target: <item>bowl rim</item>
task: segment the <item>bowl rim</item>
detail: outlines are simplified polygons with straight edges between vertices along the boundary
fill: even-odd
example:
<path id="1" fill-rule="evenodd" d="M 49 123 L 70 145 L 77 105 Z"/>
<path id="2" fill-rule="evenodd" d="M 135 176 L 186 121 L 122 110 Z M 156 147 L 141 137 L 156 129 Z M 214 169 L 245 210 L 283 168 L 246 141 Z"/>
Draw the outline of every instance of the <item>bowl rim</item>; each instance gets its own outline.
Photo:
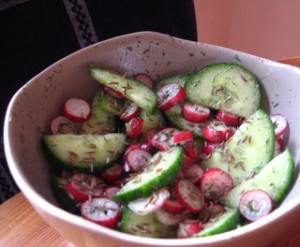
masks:
<path id="1" fill-rule="evenodd" d="M 52 68 L 63 61 L 79 53 L 83 53 L 88 49 L 92 49 L 96 46 L 102 43 L 115 42 L 119 41 L 125 38 L 144 37 L 151 36 L 152 39 L 156 38 L 167 41 L 170 38 L 176 41 L 181 42 L 199 43 L 201 45 L 212 47 L 216 47 L 224 50 L 233 51 L 237 54 L 246 54 L 256 58 L 257 56 L 228 48 L 218 46 L 200 42 L 191 41 L 161 33 L 149 31 L 141 31 L 143 32 L 138 32 L 122 35 L 101 41 L 72 53 L 65 57 L 60 59 L 42 71 L 24 84 L 13 96 L 9 102 L 5 116 L 4 125 L 4 149 L 9 169 L 16 183 L 27 199 L 43 218 L 44 216 L 39 210 L 45 211 L 48 214 L 74 225 L 86 228 L 95 233 L 100 233 L 104 234 L 112 239 L 117 239 L 127 243 L 138 244 L 142 244 L 148 246 L 194 246 L 198 244 L 205 244 L 220 243 L 227 240 L 235 239 L 246 233 L 258 231 L 263 228 L 268 226 L 274 222 L 279 218 L 285 217 L 293 211 L 300 207 L 300 195 L 298 195 L 286 202 L 285 201 L 284 207 L 279 207 L 270 214 L 260 220 L 236 229 L 223 233 L 203 238 L 173 239 L 162 239 L 148 238 L 136 236 L 103 227 L 83 219 L 80 217 L 72 214 L 54 205 L 48 201 L 33 188 L 22 175 L 18 168 L 11 151 L 11 141 L 9 140 L 10 124 L 10 117 L 13 107 L 15 101 L 21 93 L 22 89 L 46 71 Z M 292 66 L 290 65 L 282 64 L 282 66 Z M 262 58 L 263 60 L 270 61 L 270 60 Z"/>

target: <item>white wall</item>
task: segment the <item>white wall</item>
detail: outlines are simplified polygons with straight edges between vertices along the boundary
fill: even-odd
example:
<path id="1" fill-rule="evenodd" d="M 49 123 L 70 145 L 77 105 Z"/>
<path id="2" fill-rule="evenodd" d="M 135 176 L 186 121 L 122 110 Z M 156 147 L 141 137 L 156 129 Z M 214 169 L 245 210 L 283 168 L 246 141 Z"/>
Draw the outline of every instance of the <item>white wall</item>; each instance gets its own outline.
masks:
<path id="1" fill-rule="evenodd" d="M 194 0 L 198 26 L 198 37 L 199 41 L 223 46 L 243 51 L 271 59 L 278 60 L 289 57 L 300 56 L 300 0 Z"/>

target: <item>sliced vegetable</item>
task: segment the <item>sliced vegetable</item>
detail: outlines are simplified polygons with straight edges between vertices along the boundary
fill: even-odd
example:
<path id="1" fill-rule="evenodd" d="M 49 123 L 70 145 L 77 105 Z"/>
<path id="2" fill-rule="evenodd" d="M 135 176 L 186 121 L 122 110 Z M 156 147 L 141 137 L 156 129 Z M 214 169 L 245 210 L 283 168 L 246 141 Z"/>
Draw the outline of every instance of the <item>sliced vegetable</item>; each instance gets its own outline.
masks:
<path id="1" fill-rule="evenodd" d="M 152 89 L 154 84 L 154 82 L 151 77 L 151 76 L 145 73 L 136 73 L 138 74 L 134 74 L 133 77 L 139 81 L 140 81 L 149 88 Z"/>
<path id="2" fill-rule="evenodd" d="M 124 109 L 122 110 L 122 114 L 120 115 L 120 119 L 124 121 L 129 121 L 134 117 L 138 116 L 140 109 L 137 105 L 130 101 L 125 101 Z"/>
<path id="3" fill-rule="evenodd" d="M 271 120 L 274 126 L 275 132 L 276 139 L 277 138 L 281 138 L 287 133 L 288 129 L 288 122 L 286 118 L 283 115 L 279 114 L 273 114 L 275 115 L 271 115 Z"/>
<path id="4" fill-rule="evenodd" d="M 223 142 L 229 139 L 233 134 L 232 129 L 224 124 L 223 122 L 217 121 L 210 121 L 208 125 L 207 125 L 203 128 L 203 132 L 202 134 L 205 139 L 211 142 L 218 143 Z"/>
<path id="5" fill-rule="evenodd" d="M 210 109 L 207 107 L 200 104 L 194 104 L 189 102 L 185 102 L 182 107 L 182 114 L 185 119 L 192 122 L 199 123 L 204 123 L 210 116 Z"/>
<path id="6" fill-rule="evenodd" d="M 164 112 L 170 109 L 181 102 L 185 99 L 185 92 L 183 88 L 177 83 L 172 83 L 164 86 L 157 91 L 158 99 L 158 108 L 162 111 Z"/>
<path id="7" fill-rule="evenodd" d="M 91 110 L 90 106 L 85 100 L 78 98 L 70 98 L 64 102 L 63 109 L 64 115 L 71 120 L 77 122 L 83 122 L 85 121 L 89 118 L 91 114 Z"/>
<path id="8" fill-rule="evenodd" d="M 241 122 L 241 117 L 240 117 L 236 115 L 228 112 L 222 111 L 224 110 L 219 110 L 216 115 L 215 117 L 218 121 L 222 121 L 223 122 L 227 125 L 232 126 L 239 126 Z"/>
<path id="9" fill-rule="evenodd" d="M 150 153 L 145 150 L 141 149 L 136 149 L 129 151 L 127 155 L 126 156 L 126 162 L 128 166 L 128 172 L 135 173 L 139 171 L 144 168 L 145 165 L 147 165 L 152 156 Z"/>
<path id="10" fill-rule="evenodd" d="M 133 117 L 129 122 L 125 123 L 126 131 L 127 135 L 132 139 L 136 139 L 139 138 L 142 133 L 143 125 L 143 119 L 139 117 Z"/>
<path id="11" fill-rule="evenodd" d="M 73 122 L 66 117 L 64 116 L 58 116 L 52 120 L 50 125 L 51 133 L 54 134 L 78 134 L 79 132 L 78 126 Z"/>
<path id="12" fill-rule="evenodd" d="M 94 198 L 91 200 L 89 200 L 85 202 L 81 205 L 81 215 L 86 219 L 95 223 L 105 226 L 105 227 L 114 228 L 117 226 L 120 216 L 120 209 L 118 205 L 118 204 L 111 200 L 106 198 Z"/>
<path id="13" fill-rule="evenodd" d="M 202 223 L 198 220 L 185 220 L 181 222 L 180 223 L 177 232 L 177 238 L 189 238 L 198 233 L 203 229 Z"/>
<path id="14" fill-rule="evenodd" d="M 240 199 L 239 206 L 239 211 L 243 217 L 244 216 L 248 221 L 255 221 L 267 215 L 272 211 L 273 207 L 273 202 L 271 196 L 266 192 L 262 190 L 256 189 L 243 193 Z"/>

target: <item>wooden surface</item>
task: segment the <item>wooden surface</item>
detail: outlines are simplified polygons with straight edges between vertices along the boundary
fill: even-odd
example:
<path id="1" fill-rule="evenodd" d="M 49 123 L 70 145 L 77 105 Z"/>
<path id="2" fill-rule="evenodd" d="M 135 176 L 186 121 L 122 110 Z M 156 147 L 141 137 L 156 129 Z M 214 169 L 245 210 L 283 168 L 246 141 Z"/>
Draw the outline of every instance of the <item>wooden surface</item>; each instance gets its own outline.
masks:
<path id="1" fill-rule="evenodd" d="M 53 247 L 75 247 L 74 244 L 60 236 L 56 231 L 49 227 L 45 221 L 37 214 L 21 193 L 20 193 L 15 196 L 1 205 L 0 206 L 0 247 L 19 247 L 23 246 L 36 247 L 44 246 Z M 288 233 L 284 233 L 268 247 L 300 247 L 300 220 L 295 225 L 291 226 Z M 101 246 L 106 246 L 105 243 L 101 243 Z"/>

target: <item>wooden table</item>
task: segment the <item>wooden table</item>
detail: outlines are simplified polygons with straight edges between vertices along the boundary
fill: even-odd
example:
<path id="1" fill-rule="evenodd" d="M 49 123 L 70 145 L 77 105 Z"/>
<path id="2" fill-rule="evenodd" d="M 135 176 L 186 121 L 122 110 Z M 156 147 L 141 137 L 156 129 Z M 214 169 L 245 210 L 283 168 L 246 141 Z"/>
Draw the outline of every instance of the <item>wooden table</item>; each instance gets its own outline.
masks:
<path id="1" fill-rule="evenodd" d="M 75 245 L 61 236 L 54 230 L 48 226 L 46 222 L 37 214 L 21 193 L 19 193 L 1 205 L 0 206 L 0 247 L 38 247 L 42 246 L 53 247 L 75 247 Z M 284 233 L 272 244 L 268 247 L 300 247 L 300 220 L 296 224 L 291 227 L 288 233 Z M 101 243 L 102 247 L 106 246 L 105 243 Z"/>

